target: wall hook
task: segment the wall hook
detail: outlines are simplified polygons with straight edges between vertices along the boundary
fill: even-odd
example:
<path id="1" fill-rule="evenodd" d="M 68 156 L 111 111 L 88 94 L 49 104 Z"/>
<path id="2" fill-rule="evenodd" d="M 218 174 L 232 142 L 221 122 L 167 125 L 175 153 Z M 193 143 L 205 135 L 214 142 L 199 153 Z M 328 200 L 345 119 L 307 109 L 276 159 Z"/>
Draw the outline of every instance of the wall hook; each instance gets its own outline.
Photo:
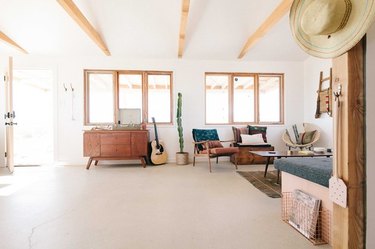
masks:
<path id="1" fill-rule="evenodd" d="M 342 85 L 340 84 L 338 84 L 337 91 L 333 92 L 335 99 L 335 101 L 338 101 L 338 106 L 340 106 L 340 101 L 339 99 L 341 95 Z"/>
<path id="2" fill-rule="evenodd" d="M 64 82 L 63 85 L 63 86 L 65 90 L 66 93 L 67 90 L 67 88 Z"/>
<path id="3" fill-rule="evenodd" d="M 73 93 L 74 89 L 71 83 L 70 86 Z"/>

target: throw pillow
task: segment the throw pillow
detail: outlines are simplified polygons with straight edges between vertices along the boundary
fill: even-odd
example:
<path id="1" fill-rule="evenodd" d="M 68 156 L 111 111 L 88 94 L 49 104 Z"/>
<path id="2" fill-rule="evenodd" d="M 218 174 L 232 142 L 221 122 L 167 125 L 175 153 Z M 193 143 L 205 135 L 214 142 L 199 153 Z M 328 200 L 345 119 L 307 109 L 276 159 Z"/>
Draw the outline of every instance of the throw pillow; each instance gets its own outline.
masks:
<path id="1" fill-rule="evenodd" d="M 218 141 L 219 139 L 219 137 L 216 129 L 193 129 L 192 132 L 194 141 L 198 142 L 203 141 L 211 140 L 212 141 Z M 198 146 L 199 150 L 202 150 L 203 148 L 202 144 L 199 144 Z"/>
<path id="2" fill-rule="evenodd" d="M 243 134 L 249 134 L 249 130 L 247 126 L 245 127 L 235 127 L 233 126 L 232 128 L 235 142 L 237 143 L 241 143 L 242 142 L 241 137 L 240 135 Z"/>
<path id="3" fill-rule="evenodd" d="M 303 124 L 293 124 L 295 125 L 288 126 L 286 130 L 292 143 L 299 143 L 299 134 L 305 132 L 305 129 Z"/>
<path id="4" fill-rule="evenodd" d="M 220 141 L 208 141 L 208 145 L 210 149 L 215 148 L 222 148 L 223 146 Z M 202 144 L 204 150 L 208 149 L 206 148 L 206 144 Z"/>
<path id="5" fill-rule="evenodd" d="M 307 144 L 312 142 L 315 136 L 316 130 L 312 131 L 309 131 L 302 133 L 299 134 L 298 144 Z"/>
<path id="6" fill-rule="evenodd" d="M 247 145 L 256 145 L 265 144 L 263 137 L 261 133 L 253 135 L 251 135 L 241 134 L 242 144 L 242 145 L 246 144 Z"/>
<path id="7" fill-rule="evenodd" d="M 248 125 L 249 130 L 249 134 L 252 135 L 258 134 L 262 134 L 262 136 L 264 143 L 267 143 L 267 127 L 259 126 L 252 126 Z"/>

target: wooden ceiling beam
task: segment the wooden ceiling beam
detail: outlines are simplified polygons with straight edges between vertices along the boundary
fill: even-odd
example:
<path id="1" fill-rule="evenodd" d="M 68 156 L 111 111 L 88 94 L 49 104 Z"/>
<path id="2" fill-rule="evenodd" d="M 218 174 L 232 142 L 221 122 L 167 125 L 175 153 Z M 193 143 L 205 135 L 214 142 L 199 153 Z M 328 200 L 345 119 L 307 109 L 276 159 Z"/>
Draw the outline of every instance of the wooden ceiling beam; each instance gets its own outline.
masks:
<path id="1" fill-rule="evenodd" d="M 100 35 L 91 24 L 78 8 L 73 2 L 72 0 L 56 0 L 83 30 L 96 44 L 104 53 L 105 55 L 109 56 L 111 55 L 106 45 L 102 39 Z"/>
<path id="2" fill-rule="evenodd" d="M 181 19 L 180 23 L 179 42 L 178 57 L 181 58 L 182 58 L 184 50 L 186 34 L 187 21 L 189 12 L 190 0 L 183 0 L 182 3 Z"/>
<path id="3" fill-rule="evenodd" d="M 282 0 L 282 1 L 271 14 L 259 27 L 248 39 L 238 57 L 238 59 L 240 59 L 244 57 L 252 46 L 253 46 L 276 24 L 277 24 L 284 15 L 288 13 L 293 2 L 293 0 Z"/>
<path id="4" fill-rule="evenodd" d="M 15 48 L 23 53 L 28 54 L 28 52 L 20 46 L 14 41 L 5 34 L 4 33 L 0 31 L 0 40 L 13 47 L 14 48 Z"/>

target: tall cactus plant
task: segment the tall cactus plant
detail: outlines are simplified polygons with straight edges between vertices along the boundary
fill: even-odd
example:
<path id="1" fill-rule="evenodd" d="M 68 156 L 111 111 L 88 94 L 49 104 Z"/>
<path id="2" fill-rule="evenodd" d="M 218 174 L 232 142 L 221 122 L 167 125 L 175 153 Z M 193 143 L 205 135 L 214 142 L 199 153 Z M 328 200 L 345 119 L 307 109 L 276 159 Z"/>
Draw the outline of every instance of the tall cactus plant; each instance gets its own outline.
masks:
<path id="1" fill-rule="evenodd" d="M 178 95 L 177 106 L 177 113 L 176 117 L 177 121 L 177 128 L 179 137 L 180 153 L 182 153 L 184 149 L 184 140 L 183 135 L 182 118 L 182 95 L 179 91 Z"/>

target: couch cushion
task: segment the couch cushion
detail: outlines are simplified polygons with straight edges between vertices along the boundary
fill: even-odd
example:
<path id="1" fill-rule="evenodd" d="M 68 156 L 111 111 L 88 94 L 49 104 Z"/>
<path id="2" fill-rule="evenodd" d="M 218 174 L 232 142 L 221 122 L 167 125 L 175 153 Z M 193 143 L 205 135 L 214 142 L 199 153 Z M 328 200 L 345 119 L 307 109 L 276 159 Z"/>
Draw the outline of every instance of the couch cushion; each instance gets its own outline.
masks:
<path id="1" fill-rule="evenodd" d="M 223 146 L 220 141 L 208 141 L 208 144 L 209 148 L 219 148 L 223 147 Z M 206 144 L 202 144 L 204 150 L 208 149 L 206 148 Z"/>
<path id="2" fill-rule="evenodd" d="M 299 144 L 298 139 L 299 141 L 299 134 L 306 132 L 303 124 L 295 124 L 293 125 L 287 126 L 286 131 L 286 132 L 290 139 L 292 143 L 297 144 Z"/>
<path id="3" fill-rule="evenodd" d="M 255 145 L 266 144 L 263 139 L 263 138 L 262 134 L 258 133 L 260 134 L 251 135 L 241 134 L 242 144 L 253 145 Z"/>
<path id="4" fill-rule="evenodd" d="M 210 149 L 210 153 L 212 154 L 219 155 L 229 155 L 240 152 L 238 147 L 222 147 L 220 148 L 216 148 Z M 207 154 L 207 150 L 204 150 L 200 152 L 203 154 Z"/>
<path id="5" fill-rule="evenodd" d="M 313 131 L 307 131 L 303 133 L 300 133 L 298 139 L 298 144 L 306 144 L 310 143 L 314 140 L 315 134 L 317 131 L 315 130 Z"/>
<path id="6" fill-rule="evenodd" d="M 234 137 L 235 143 L 241 143 L 242 141 L 242 140 L 240 135 L 243 134 L 249 134 L 249 130 L 248 126 L 242 127 L 236 127 L 232 126 L 232 129 Z"/>
<path id="7" fill-rule="evenodd" d="M 311 158 L 288 158 L 276 159 L 274 162 L 274 167 L 279 170 L 286 172 L 299 177 L 303 178 L 321 185 L 327 187 L 329 186 L 329 180 L 332 174 L 332 158 L 326 158 L 324 157 L 320 158 L 315 157 Z"/>
<path id="8" fill-rule="evenodd" d="M 248 125 L 249 130 L 249 134 L 252 135 L 258 134 L 262 134 L 263 139 L 266 144 L 267 142 L 267 127 L 261 126 L 254 126 Z"/>

